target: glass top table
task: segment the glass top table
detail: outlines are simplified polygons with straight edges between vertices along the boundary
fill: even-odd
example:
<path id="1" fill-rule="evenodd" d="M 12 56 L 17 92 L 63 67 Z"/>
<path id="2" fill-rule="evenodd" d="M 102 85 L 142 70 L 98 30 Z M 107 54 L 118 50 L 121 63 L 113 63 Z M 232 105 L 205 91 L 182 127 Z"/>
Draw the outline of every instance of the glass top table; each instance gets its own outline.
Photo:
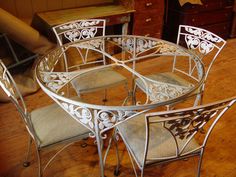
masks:
<path id="1" fill-rule="evenodd" d="M 130 35 L 110 35 L 86 39 L 69 43 L 55 49 L 38 60 L 36 67 L 36 78 L 42 90 L 64 109 L 73 118 L 86 127 L 91 131 L 91 136 L 96 138 L 100 160 L 101 176 L 104 176 L 104 167 L 102 147 L 103 140 L 107 138 L 106 131 L 111 129 L 121 123 L 124 123 L 142 113 L 153 110 L 158 107 L 173 104 L 184 99 L 202 86 L 205 75 L 204 67 L 198 55 L 190 50 L 170 42 L 154 38 Z M 92 76 L 91 72 L 97 74 L 112 69 L 126 78 L 125 88 L 121 83 L 105 89 L 108 94 L 108 101 L 103 103 L 102 99 L 104 92 L 104 88 L 99 89 L 88 93 L 87 92 L 81 93 L 77 90 L 80 86 L 75 82 L 82 80 L 85 82 L 96 82 Z M 163 72 L 176 72 L 190 82 L 186 86 L 158 81 L 145 76 Z M 135 95 L 134 88 L 136 78 L 140 80 L 145 89 Z M 103 79 L 109 78 L 105 75 Z"/>

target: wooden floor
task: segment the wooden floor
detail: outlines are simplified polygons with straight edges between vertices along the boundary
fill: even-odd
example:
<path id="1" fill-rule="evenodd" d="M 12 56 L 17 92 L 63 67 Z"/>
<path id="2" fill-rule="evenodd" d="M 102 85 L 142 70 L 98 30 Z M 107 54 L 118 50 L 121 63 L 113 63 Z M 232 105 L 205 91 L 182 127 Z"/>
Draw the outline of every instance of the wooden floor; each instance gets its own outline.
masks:
<path id="1" fill-rule="evenodd" d="M 23 158 L 24 160 L 27 145 L 28 135 L 13 105 L 8 102 L 0 105 L 0 177 L 32 177 L 37 176 L 37 166 L 35 152 L 33 151 L 31 158 L 31 166 L 26 168 L 22 166 Z M 235 139 L 236 133 L 236 104 L 225 115 L 215 128 L 210 138 L 203 158 L 202 177 L 236 177 L 236 151 L 233 149 L 236 148 L 236 143 Z M 79 143 L 72 145 L 58 156 L 45 172 L 45 176 L 50 177 L 99 177 L 98 155 L 93 140 L 88 140 L 88 147 L 82 148 Z M 204 103 L 215 101 L 236 95 L 236 39 L 227 40 L 227 45 L 219 56 L 210 73 L 206 87 L 204 98 Z M 146 170 L 146 176 L 155 177 L 189 177 L 194 176 L 197 168 L 197 159 L 191 159 L 167 164 Z M 27 105 L 29 105 L 29 110 L 35 109 L 53 102 L 41 91 L 39 91 L 35 94 L 25 97 Z M 122 159 L 122 164 L 120 177 L 129 177 L 134 176 L 130 162 L 124 146 L 121 142 L 119 149 Z M 107 177 L 114 176 L 113 171 L 116 164 L 114 150 L 111 151 L 107 161 L 105 172 Z M 50 149 L 42 154 L 45 160 L 57 149 Z"/>

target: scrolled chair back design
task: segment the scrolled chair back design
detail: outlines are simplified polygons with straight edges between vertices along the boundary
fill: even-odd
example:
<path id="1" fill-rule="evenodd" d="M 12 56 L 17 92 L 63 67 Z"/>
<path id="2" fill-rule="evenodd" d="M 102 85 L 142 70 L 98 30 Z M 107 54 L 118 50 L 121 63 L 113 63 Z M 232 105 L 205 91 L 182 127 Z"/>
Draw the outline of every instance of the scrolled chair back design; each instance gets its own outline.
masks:
<path id="1" fill-rule="evenodd" d="M 71 42 L 74 42 L 79 40 L 84 39 L 95 37 L 100 30 L 98 29 L 102 29 L 102 31 L 105 27 L 105 20 L 99 19 L 88 19 L 86 20 L 79 20 L 70 22 L 54 27 L 54 31 L 60 36 L 63 36 Z M 100 34 L 103 35 L 105 34 Z"/>
<path id="2" fill-rule="evenodd" d="M 183 35 L 187 46 L 190 49 L 197 49 L 201 54 L 205 55 L 211 52 L 215 48 L 220 49 L 225 43 L 225 41 L 223 39 L 216 35 L 206 30 L 200 28 L 189 26 L 184 25 L 180 25 L 179 32 L 180 35 Z"/>
<path id="3" fill-rule="evenodd" d="M 151 113 L 146 115 L 146 119 L 147 135 L 149 138 L 151 131 L 157 124 L 162 127 L 163 127 L 165 131 L 169 134 L 175 145 L 176 150 L 176 154 L 165 158 L 174 158 L 179 157 L 190 154 L 199 150 L 205 147 L 209 136 L 211 132 L 215 125 L 222 116 L 236 101 L 236 97 L 234 97 L 229 99 L 210 104 L 207 105 L 184 109 L 181 110 L 169 111 L 169 113 Z M 191 144 L 195 139 L 200 140 L 196 142 L 200 145 L 190 151 L 189 151 Z M 146 143 L 148 148 L 149 141 L 154 141 L 147 139 Z"/>

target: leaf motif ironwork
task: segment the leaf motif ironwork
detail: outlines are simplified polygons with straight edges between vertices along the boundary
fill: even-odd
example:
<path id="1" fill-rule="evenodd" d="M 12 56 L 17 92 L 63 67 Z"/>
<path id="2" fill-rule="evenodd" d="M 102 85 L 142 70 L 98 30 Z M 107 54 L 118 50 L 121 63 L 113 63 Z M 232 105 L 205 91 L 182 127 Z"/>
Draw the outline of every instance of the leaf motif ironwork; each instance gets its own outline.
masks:
<path id="1" fill-rule="evenodd" d="M 83 39 L 85 39 L 95 37 L 96 33 L 97 35 L 98 26 L 95 25 L 99 25 L 100 21 L 98 20 L 95 20 L 91 21 L 86 21 L 74 22 L 69 24 L 65 24 L 65 25 L 59 27 L 60 30 L 64 31 L 64 37 L 68 39 L 68 40 L 72 42 L 77 41 Z"/>
<path id="2" fill-rule="evenodd" d="M 60 57 L 63 53 L 63 52 L 62 48 L 57 48 L 59 49 L 56 49 L 52 52 L 48 54 L 43 58 L 39 64 L 38 68 L 37 68 L 39 72 L 49 72 L 53 70 L 56 64 L 60 58 Z"/>
<path id="3" fill-rule="evenodd" d="M 191 34 L 193 34 L 193 35 L 202 39 L 204 39 L 210 41 L 214 43 L 218 43 L 222 42 L 222 39 L 218 37 L 212 33 L 208 32 L 205 30 L 199 28 L 195 28 L 187 26 L 186 25 L 185 30 Z"/>
<path id="4" fill-rule="evenodd" d="M 205 54 L 207 54 L 211 52 L 214 48 L 214 46 L 211 42 L 205 41 L 200 40 L 199 38 L 194 36 L 188 35 L 186 35 L 185 38 L 186 43 L 189 49 L 198 49 L 200 53 Z"/>
<path id="5" fill-rule="evenodd" d="M 186 55 L 188 54 L 179 48 L 167 44 L 162 41 L 158 41 L 150 39 L 134 38 L 130 38 L 130 37 L 128 38 L 113 38 L 112 40 L 117 43 L 117 45 L 121 46 L 122 48 L 126 50 L 130 53 L 135 55 L 136 56 L 140 55 L 148 51 L 149 51 L 153 54 L 165 54 L 172 55 L 181 54 Z"/>
<path id="6" fill-rule="evenodd" d="M 59 90 L 67 83 L 73 78 L 73 74 L 64 72 L 56 73 L 58 72 L 43 72 L 41 73 L 42 77 L 41 78 L 48 88 L 50 88 L 51 91 L 56 92 Z"/>
<path id="7" fill-rule="evenodd" d="M 94 126 L 92 113 L 91 112 L 88 108 L 84 107 L 77 106 L 69 103 L 63 102 L 61 104 L 65 110 L 66 110 L 70 113 L 69 114 L 76 118 L 76 120 L 80 122 L 80 123 L 90 127 L 90 129 L 94 130 Z"/>
<path id="8" fill-rule="evenodd" d="M 172 99 L 180 96 L 184 94 L 190 90 L 193 86 L 193 85 L 189 84 L 191 85 L 184 87 L 186 86 L 180 86 L 172 84 L 162 83 L 163 82 L 159 82 L 157 83 L 148 83 L 148 93 L 150 98 L 149 98 L 151 102 L 160 102 Z"/>
<path id="9" fill-rule="evenodd" d="M 91 40 L 83 42 L 72 44 L 71 47 L 75 47 L 83 49 L 98 49 L 102 50 L 103 42 L 103 40 L 99 39 L 95 39 Z"/>
<path id="10" fill-rule="evenodd" d="M 119 122 L 124 120 L 137 113 L 136 111 L 121 111 L 123 110 L 117 111 L 101 110 L 97 112 L 97 118 L 100 131 L 101 129 L 101 133 L 103 132 L 102 130 L 105 130 L 110 128 Z"/>
<path id="11" fill-rule="evenodd" d="M 222 39 L 215 35 L 214 34 L 202 29 L 190 27 L 186 27 L 184 28 L 188 33 L 190 33 L 185 35 L 185 41 L 189 49 L 198 49 L 200 53 L 205 54 L 207 54 L 211 52 L 215 47 L 214 43 L 218 43 L 223 42 Z"/>
<path id="12" fill-rule="evenodd" d="M 175 119 L 168 121 L 165 122 L 164 127 L 168 129 L 173 132 L 174 136 L 178 137 L 181 139 L 187 139 L 192 135 L 194 134 L 200 129 L 209 121 L 217 115 L 218 115 L 219 110 L 224 108 L 229 103 L 223 103 L 216 105 L 218 104 L 211 106 L 213 107 L 208 107 L 204 109 L 197 109 L 193 111 L 187 111 L 176 113 L 170 114 L 161 117 L 168 118 L 175 117 Z"/>

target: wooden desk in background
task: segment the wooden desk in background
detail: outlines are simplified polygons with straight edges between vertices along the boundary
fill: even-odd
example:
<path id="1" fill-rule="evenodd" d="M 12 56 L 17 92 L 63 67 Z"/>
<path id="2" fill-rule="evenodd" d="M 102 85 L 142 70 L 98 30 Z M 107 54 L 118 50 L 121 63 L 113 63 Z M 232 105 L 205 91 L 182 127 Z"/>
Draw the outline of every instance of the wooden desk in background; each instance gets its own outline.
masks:
<path id="1" fill-rule="evenodd" d="M 38 30 L 43 34 L 53 41 L 55 42 L 56 41 L 53 33 L 51 29 L 53 26 L 71 21 L 80 19 L 84 19 L 99 18 L 106 19 L 106 22 L 107 26 L 122 24 L 122 33 L 123 35 L 128 33 L 128 23 L 129 23 L 131 19 L 131 15 L 134 11 L 133 9 L 129 9 L 121 5 L 106 5 L 102 6 L 94 6 L 84 7 L 69 9 L 60 10 L 36 13 L 34 17 L 32 22 L 32 26 Z"/>

